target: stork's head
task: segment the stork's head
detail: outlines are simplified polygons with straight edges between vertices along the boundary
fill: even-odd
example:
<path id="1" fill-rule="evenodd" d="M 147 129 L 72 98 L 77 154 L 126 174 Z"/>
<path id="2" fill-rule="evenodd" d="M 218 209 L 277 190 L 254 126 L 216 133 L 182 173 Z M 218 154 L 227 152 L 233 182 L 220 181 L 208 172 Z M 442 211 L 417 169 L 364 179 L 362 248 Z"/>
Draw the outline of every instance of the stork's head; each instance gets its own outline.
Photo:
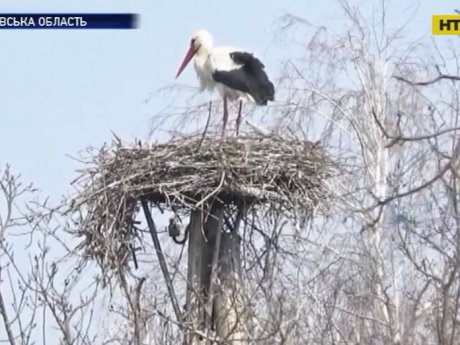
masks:
<path id="1" fill-rule="evenodd" d="M 176 79 L 180 75 L 192 58 L 196 55 L 207 54 L 211 50 L 213 45 L 213 41 L 212 37 L 208 31 L 204 30 L 199 30 L 192 35 L 189 48 L 182 62 L 176 75 Z"/>

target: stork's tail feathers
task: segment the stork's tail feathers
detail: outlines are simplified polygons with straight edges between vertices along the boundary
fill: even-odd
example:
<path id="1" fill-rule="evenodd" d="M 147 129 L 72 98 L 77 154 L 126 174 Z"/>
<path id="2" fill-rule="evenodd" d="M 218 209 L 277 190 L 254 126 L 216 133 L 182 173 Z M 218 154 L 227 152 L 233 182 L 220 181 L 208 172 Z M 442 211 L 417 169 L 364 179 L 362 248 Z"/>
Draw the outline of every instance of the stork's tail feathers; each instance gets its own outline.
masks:
<path id="1" fill-rule="evenodd" d="M 267 105 L 268 101 L 273 101 L 276 99 L 274 98 L 275 92 L 274 87 L 272 83 L 267 79 L 267 82 L 261 90 L 262 91 L 258 98 L 259 99 L 255 98 L 258 105 Z"/>
<path id="2" fill-rule="evenodd" d="M 263 79 L 259 77 L 261 79 L 258 79 L 259 82 L 253 84 L 259 84 L 252 87 L 250 88 L 250 92 L 256 103 L 256 104 L 265 106 L 266 104 L 267 106 L 268 101 L 274 101 L 275 92 L 273 84 L 266 77 L 266 80 Z M 262 70 L 261 72 L 265 74 Z"/>

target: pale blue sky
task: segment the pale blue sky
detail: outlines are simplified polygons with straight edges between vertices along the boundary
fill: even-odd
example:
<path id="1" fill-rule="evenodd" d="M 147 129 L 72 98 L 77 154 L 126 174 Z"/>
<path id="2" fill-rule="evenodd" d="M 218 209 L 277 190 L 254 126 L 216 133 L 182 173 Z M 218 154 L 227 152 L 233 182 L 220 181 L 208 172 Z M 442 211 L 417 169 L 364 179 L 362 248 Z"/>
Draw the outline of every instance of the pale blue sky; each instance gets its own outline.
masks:
<path id="1" fill-rule="evenodd" d="M 125 139 L 146 137 L 151 117 L 161 105 L 161 99 L 145 103 L 145 99 L 156 89 L 174 81 L 173 77 L 187 47 L 190 35 L 198 28 L 206 28 L 213 34 L 216 42 L 252 49 L 259 54 L 272 74 L 276 75 L 279 61 L 289 57 L 290 49 L 273 49 L 273 27 L 279 16 L 288 11 L 317 23 L 327 25 L 338 13 L 334 1 L 289 0 L 283 1 L 266 0 L 248 1 L 187 1 L 145 0 L 141 1 L 99 0 L 57 1 L 41 0 L 39 6 L 36 0 L 2 0 L 0 11 L 5 12 L 133 12 L 141 14 L 140 28 L 136 30 L 79 31 L 45 30 L 0 31 L 1 50 L 0 59 L 1 72 L 0 97 L 1 122 L 0 129 L 0 165 L 8 162 L 28 180 L 33 182 L 54 199 L 67 190 L 69 181 L 75 176 L 73 170 L 79 166 L 65 155 L 73 154 L 89 145 L 98 145 L 111 138 L 110 128 Z M 458 4 L 457 0 L 424 1 L 415 19 L 419 31 L 414 36 L 430 35 L 431 13 L 451 12 Z M 180 84 L 197 85 L 193 70 L 189 68 L 181 77 Z M 405 8 L 417 2 L 407 0 L 396 3 Z M 403 18 L 388 18 L 394 20 Z"/>
<path id="2" fill-rule="evenodd" d="M 55 200 L 70 190 L 69 183 L 77 174 L 73 171 L 81 166 L 66 156 L 75 154 L 89 145 L 99 146 L 112 138 L 110 129 L 126 140 L 147 137 L 152 116 L 165 104 L 161 98 L 154 98 L 149 103 L 144 102 L 155 90 L 172 82 L 178 66 L 189 44 L 190 35 L 197 29 L 206 28 L 213 34 L 216 44 L 227 44 L 250 49 L 258 53 L 272 76 L 276 78 L 281 61 L 289 58 L 295 51 L 294 47 L 279 48 L 274 41 L 273 31 L 278 17 L 289 12 L 319 25 L 337 27 L 334 20 L 339 14 L 335 1 L 291 0 L 237 0 L 227 1 L 205 0 L 201 1 L 135 0 L 128 1 L 112 0 L 1 0 L 0 12 L 132 12 L 140 14 L 140 28 L 133 30 L 40 30 L 0 31 L 0 120 L 0 170 L 8 161 L 15 172 L 21 172 L 25 182 L 33 182 Z M 435 13 L 452 13 L 453 9 L 460 7 L 458 0 L 423 0 L 413 22 L 407 28 L 409 38 L 431 37 L 431 15 Z M 418 1 L 395 0 L 387 20 L 396 27 L 407 19 L 404 10 L 417 7 Z M 194 72 L 190 67 L 181 76 L 180 83 L 197 86 Z M 381 2 L 362 0 L 362 4 Z"/>

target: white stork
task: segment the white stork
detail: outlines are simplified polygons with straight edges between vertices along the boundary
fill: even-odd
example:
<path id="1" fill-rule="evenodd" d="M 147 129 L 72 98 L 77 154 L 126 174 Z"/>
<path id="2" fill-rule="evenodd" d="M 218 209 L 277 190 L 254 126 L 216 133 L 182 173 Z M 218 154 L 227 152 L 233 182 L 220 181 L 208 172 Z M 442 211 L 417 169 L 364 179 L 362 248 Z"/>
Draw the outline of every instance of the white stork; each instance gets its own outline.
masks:
<path id="1" fill-rule="evenodd" d="M 180 75 L 192 58 L 194 58 L 194 65 L 200 84 L 200 91 L 208 90 L 213 91 L 216 87 L 223 99 L 223 121 L 222 136 L 224 134 L 228 118 L 228 110 L 227 105 L 228 101 L 239 101 L 239 109 L 236 124 L 237 136 L 241 120 L 241 113 L 242 101 L 245 100 L 256 103 L 258 105 L 267 105 L 267 101 L 274 101 L 275 90 L 272 83 L 265 72 L 263 63 L 252 54 L 241 50 L 229 47 L 213 47 L 213 40 L 211 35 L 205 30 L 199 30 L 192 36 L 189 48 L 181 64 L 177 73 L 176 78 Z"/>

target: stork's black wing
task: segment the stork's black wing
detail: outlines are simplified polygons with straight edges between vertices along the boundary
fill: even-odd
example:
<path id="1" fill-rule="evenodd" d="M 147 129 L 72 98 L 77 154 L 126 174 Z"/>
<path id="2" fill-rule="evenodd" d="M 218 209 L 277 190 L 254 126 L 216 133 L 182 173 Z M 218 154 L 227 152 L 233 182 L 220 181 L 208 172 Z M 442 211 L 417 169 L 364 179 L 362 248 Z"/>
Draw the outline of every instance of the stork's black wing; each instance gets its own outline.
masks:
<path id="1" fill-rule="evenodd" d="M 214 71 L 212 76 L 215 81 L 223 84 L 232 89 L 248 93 L 250 92 L 247 85 L 246 77 L 245 72 L 242 67 L 236 69 L 228 71 L 222 71 L 218 70 Z"/>
<path id="2" fill-rule="evenodd" d="M 213 79 L 233 89 L 249 93 L 258 105 L 266 105 L 269 100 L 273 102 L 275 93 L 273 84 L 272 84 L 264 70 L 264 66 L 262 62 L 251 54 L 246 52 L 238 52 L 238 51 L 230 53 L 231 59 L 238 65 L 242 67 L 229 71 L 220 71 L 218 70 L 213 73 Z"/>

